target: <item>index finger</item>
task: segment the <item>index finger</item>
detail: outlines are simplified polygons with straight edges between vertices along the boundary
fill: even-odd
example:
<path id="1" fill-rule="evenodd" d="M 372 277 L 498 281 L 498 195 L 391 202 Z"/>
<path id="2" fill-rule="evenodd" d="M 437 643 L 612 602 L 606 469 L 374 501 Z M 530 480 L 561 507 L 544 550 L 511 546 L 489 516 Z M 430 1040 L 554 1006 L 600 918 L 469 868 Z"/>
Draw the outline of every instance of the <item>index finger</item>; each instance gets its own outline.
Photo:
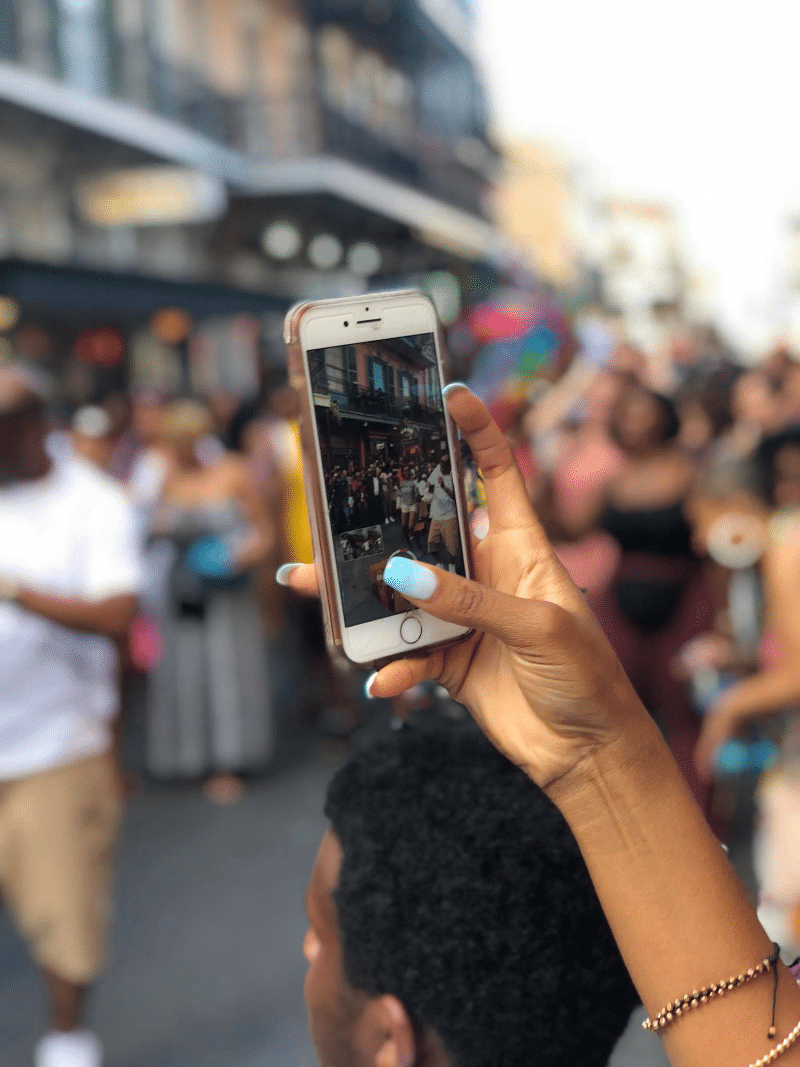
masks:
<path id="1" fill-rule="evenodd" d="M 495 531 L 525 528 L 540 528 L 523 479 L 508 442 L 482 401 L 461 383 L 452 383 L 444 392 L 448 410 L 470 448 L 483 477 L 491 530 Z"/>

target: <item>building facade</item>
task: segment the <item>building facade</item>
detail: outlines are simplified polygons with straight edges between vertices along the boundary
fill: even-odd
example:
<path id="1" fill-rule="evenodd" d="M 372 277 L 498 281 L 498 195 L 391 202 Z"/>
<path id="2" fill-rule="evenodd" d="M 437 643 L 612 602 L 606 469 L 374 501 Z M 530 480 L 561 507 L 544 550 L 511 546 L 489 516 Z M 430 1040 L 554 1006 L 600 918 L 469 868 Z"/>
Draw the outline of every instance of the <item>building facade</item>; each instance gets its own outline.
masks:
<path id="1" fill-rule="evenodd" d="M 0 7 L 0 297 L 1 355 L 13 348 L 63 368 L 75 396 L 124 379 L 193 388 L 244 388 L 247 361 L 282 358 L 278 327 L 286 305 L 302 296 L 338 295 L 445 275 L 467 289 L 474 264 L 491 261 L 499 240 L 489 214 L 499 158 L 488 138 L 485 98 L 472 54 L 471 12 L 464 0 L 9 0 Z M 184 312 L 186 328 L 180 341 L 153 326 L 154 316 L 170 307 Z M 104 356 L 85 337 L 87 329 L 117 331 Z M 227 373 L 232 350 L 236 369 Z M 121 353 L 112 367 L 110 350 Z"/>

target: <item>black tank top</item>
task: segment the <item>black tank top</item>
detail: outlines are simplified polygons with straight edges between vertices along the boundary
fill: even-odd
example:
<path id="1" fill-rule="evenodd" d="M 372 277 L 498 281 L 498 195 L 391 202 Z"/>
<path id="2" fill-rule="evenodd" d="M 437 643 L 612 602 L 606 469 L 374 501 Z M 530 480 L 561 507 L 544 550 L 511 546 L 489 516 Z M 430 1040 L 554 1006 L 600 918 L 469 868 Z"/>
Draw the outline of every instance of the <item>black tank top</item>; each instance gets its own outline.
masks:
<path id="1" fill-rule="evenodd" d="M 612 504 L 608 505 L 600 524 L 619 544 L 624 553 L 643 553 L 661 556 L 682 556 L 691 554 L 690 527 L 684 515 L 682 500 L 661 508 L 640 509 L 623 509 Z"/>
<path id="2" fill-rule="evenodd" d="M 629 510 L 609 505 L 600 524 L 620 545 L 623 554 L 642 554 L 662 558 L 691 557 L 690 528 L 683 513 L 682 501 L 659 508 Z M 654 577 L 618 578 L 615 582 L 613 591 L 618 608 L 629 621 L 645 632 L 653 632 L 667 625 L 678 608 L 684 590 L 685 580 L 668 580 Z"/>

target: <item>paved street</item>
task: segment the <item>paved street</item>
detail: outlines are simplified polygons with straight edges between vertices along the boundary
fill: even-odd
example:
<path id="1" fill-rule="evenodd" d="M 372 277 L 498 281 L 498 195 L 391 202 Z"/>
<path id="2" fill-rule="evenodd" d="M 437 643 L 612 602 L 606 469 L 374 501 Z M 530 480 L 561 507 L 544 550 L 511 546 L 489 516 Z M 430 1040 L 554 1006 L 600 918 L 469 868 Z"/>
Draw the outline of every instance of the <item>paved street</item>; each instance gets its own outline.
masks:
<path id="1" fill-rule="evenodd" d="M 130 803 L 118 871 L 113 962 L 92 1003 L 92 1021 L 107 1047 L 107 1067 L 311 1067 L 316 1062 L 307 1033 L 302 987 L 305 964 L 300 951 L 305 926 L 303 892 L 323 826 L 322 801 L 332 764 L 321 759 L 308 759 L 253 786 L 239 805 L 225 810 L 210 805 L 196 789 L 148 791 Z M 0 1062 L 3 1067 L 29 1067 L 34 1038 L 45 1022 L 38 982 L 4 913 L 0 912 Z"/>

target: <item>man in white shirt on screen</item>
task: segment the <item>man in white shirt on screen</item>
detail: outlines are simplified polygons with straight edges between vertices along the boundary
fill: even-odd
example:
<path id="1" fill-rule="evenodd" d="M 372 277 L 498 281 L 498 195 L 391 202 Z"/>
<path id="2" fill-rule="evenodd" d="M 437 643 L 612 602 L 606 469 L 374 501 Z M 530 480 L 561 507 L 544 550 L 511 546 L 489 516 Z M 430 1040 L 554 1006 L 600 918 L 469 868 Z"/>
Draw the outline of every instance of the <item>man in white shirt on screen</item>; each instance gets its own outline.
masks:
<path id="1" fill-rule="evenodd" d="M 121 489 L 108 476 L 67 452 L 53 458 L 46 448 L 46 400 L 41 381 L 28 370 L 12 365 L 0 368 L 0 893 L 43 976 L 50 1007 L 51 1031 L 36 1047 L 36 1067 L 99 1067 L 103 1055 L 97 1037 L 81 1027 L 84 995 L 103 965 L 109 908 L 111 864 L 122 807 L 111 736 L 119 702 L 116 645 L 124 636 L 135 611 L 140 580 L 139 554 L 132 513 Z"/>
<path id="2" fill-rule="evenodd" d="M 444 455 L 437 466 L 426 480 L 433 497 L 430 507 L 431 520 L 428 535 L 428 552 L 446 569 L 456 571 L 461 557 L 459 532 L 453 480 L 449 456 Z"/>

